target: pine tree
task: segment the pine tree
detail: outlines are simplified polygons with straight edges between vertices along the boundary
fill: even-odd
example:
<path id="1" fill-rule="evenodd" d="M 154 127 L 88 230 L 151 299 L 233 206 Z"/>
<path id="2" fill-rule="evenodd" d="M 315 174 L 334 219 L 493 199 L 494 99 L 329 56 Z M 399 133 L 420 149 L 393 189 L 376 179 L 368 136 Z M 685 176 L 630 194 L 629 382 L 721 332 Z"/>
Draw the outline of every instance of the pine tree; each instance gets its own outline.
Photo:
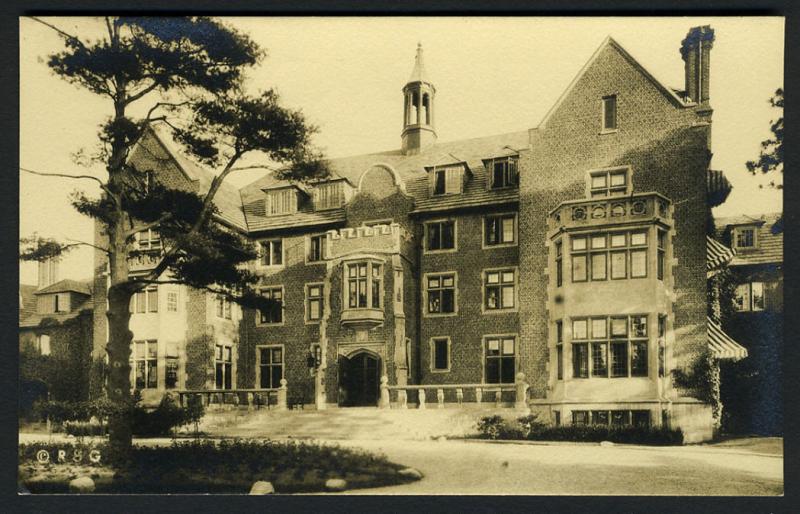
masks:
<path id="1" fill-rule="evenodd" d="M 325 161 L 310 141 L 317 128 L 308 124 L 300 112 L 281 107 L 278 95 L 272 90 L 253 96 L 246 94 L 242 86 L 243 73 L 260 62 L 264 53 L 249 37 L 214 19 L 202 17 L 174 18 L 105 17 L 105 37 L 95 41 L 83 40 L 39 19 L 62 36 L 66 48 L 48 57 L 47 64 L 56 75 L 109 101 L 109 116 L 98 131 L 98 150 L 89 160 L 102 163 L 107 173 L 105 180 L 92 176 L 52 173 L 38 174 L 98 181 L 102 193 L 98 199 L 77 192 L 72 199 L 73 207 L 100 224 L 105 241 L 90 245 L 107 255 L 109 278 L 107 319 L 109 340 L 106 350 L 109 362 L 107 396 L 118 407 L 110 420 L 110 444 L 123 452 L 131 447 L 131 407 L 130 359 L 132 338 L 129 307 L 131 296 L 151 284 L 178 283 L 218 293 L 246 307 L 270 308 L 269 301 L 255 295 L 250 287 L 257 279 L 244 265 L 257 257 L 256 248 L 244 236 L 216 222 L 214 198 L 225 179 L 234 171 L 264 166 L 242 166 L 243 156 L 263 157 L 279 178 L 302 182 L 327 176 Z M 218 170 L 206 191 L 197 193 L 169 188 L 145 170 L 137 169 L 129 158 L 134 147 L 155 123 L 161 123 L 190 158 Z M 143 229 L 157 229 L 163 244 L 153 269 L 143 275 L 131 275 L 128 258 L 136 257 L 135 234 Z M 79 243 L 65 243 L 35 236 L 21 239 L 20 259 L 39 261 L 65 253 Z"/>

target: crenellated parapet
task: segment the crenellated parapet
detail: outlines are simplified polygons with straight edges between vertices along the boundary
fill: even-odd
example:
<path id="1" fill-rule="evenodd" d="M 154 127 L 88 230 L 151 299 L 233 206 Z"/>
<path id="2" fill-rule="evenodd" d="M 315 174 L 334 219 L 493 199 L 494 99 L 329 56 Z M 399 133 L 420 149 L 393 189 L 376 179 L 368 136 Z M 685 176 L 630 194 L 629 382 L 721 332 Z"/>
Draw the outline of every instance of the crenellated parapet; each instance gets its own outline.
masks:
<path id="1" fill-rule="evenodd" d="M 397 222 L 385 225 L 365 226 L 353 228 L 343 228 L 338 231 L 332 230 L 327 232 L 328 258 L 335 259 L 341 257 L 358 253 L 381 253 L 390 254 L 401 253 L 403 244 L 407 237 L 406 232 Z"/>

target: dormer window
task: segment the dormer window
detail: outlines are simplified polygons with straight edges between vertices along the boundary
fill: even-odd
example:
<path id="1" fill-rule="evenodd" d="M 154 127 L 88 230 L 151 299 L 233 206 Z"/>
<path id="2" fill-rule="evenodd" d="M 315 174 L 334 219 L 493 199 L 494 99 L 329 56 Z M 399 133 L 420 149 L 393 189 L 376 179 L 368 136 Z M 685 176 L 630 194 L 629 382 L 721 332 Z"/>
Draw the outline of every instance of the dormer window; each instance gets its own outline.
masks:
<path id="1" fill-rule="evenodd" d="M 589 181 L 589 193 L 592 198 L 596 197 L 626 195 L 629 191 L 630 182 L 629 175 L 629 168 L 624 167 L 622 168 L 615 168 L 590 171 L 588 179 Z"/>
<path id="2" fill-rule="evenodd" d="M 297 192 L 294 188 L 285 188 L 283 189 L 269 191 L 267 195 L 267 202 L 266 211 L 269 216 L 289 214 L 297 212 L 298 201 Z"/>
<path id="3" fill-rule="evenodd" d="M 432 182 L 432 195 L 460 194 L 463 189 L 463 181 L 464 169 L 462 165 L 457 166 L 439 167 L 434 167 L 431 174 Z"/>
<path id="4" fill-rule="evenodd" d="M 734 231 L 733 243 L 735 249 L 752 249 L 756 247 L 756 231 L 754 227 L 737 227 Z"/>
<path id="5" fill-rule="evenodd" d="M 509 187 L 516 187 L 518 184 L 518 173 L 517 168 L 518 158 L 514 156 L 512 157 L 499 158 L 491 160 L 491 189 L 497 189 Z"/>
<path id="6" fill-rule="evenodd" d="M 345 201 L 344 190 L 344 181 L 339 180 L 333 182 L 321 183 L 315 186 L 312 193 L 313 197 L 314 210 L 323 210 L 341 207 Z"/>

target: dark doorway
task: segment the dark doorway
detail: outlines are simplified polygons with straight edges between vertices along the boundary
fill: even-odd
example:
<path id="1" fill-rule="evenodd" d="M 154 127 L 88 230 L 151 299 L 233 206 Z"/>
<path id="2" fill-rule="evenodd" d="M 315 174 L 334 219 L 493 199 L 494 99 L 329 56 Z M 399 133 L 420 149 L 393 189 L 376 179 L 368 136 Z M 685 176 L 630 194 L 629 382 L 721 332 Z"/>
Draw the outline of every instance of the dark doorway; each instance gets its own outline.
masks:
<path id="1" fill-rule="evenodd" d="M 379 358 L 363 351 L 349 358 L 343 356 L 339 357 L 339 406 L 376 406 L 378 399 L 380 364 Z"/>

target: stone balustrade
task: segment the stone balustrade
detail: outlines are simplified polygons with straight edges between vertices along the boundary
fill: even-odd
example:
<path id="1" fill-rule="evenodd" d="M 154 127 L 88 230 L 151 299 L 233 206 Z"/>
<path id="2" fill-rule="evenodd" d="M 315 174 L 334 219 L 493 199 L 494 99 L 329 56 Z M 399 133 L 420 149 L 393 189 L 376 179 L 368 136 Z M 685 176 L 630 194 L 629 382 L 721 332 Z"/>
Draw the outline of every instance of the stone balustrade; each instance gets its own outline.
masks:
<path id="1" fill-rule="evenodd" d="M 428 400 L 428 392 L 435 392 L 435 396 L 431 396 L 431 401 L 435 401 L 434 408 L 444 408 L 447 403 L 461 407 L 468 403 L 473 403 L 477 405 L 490 404 L 497 408 L 506 407 L 510 402 L 515 409 L 525 412 L 529 411 L 527 397 L 529 386 L 526 381 L 524 373 L 517 373 L 515 383 L 505 384 L 439 384 L 417 385 L 389 385 L 387 376 L 381 377 L 381 390 L 379 407 L 383 409 L 392 408 L 392 392 L 396 392 L 396 408 L 408 409 L 408 392 L 417 392 L 417 409 L 426 409 L 430 407 Z M 473 402 L 465 402 L 465 396 L 474 400 Z"/>
<path id="2" fill-rule="evenodd" d="M 284 410 L 288 408 L 287 394 L 288 390 L 286 379 L 281 379 L 281 386 L 277 388 L 250 388 L 218 390 L 179 390 L 171 393 L 178 395 L 180 406 L 185 407 L 190 397 L 199 397 L 204 406 L 219 405 L 247 406 L 248 410 L 252 410 L 263 407 Z"/>

